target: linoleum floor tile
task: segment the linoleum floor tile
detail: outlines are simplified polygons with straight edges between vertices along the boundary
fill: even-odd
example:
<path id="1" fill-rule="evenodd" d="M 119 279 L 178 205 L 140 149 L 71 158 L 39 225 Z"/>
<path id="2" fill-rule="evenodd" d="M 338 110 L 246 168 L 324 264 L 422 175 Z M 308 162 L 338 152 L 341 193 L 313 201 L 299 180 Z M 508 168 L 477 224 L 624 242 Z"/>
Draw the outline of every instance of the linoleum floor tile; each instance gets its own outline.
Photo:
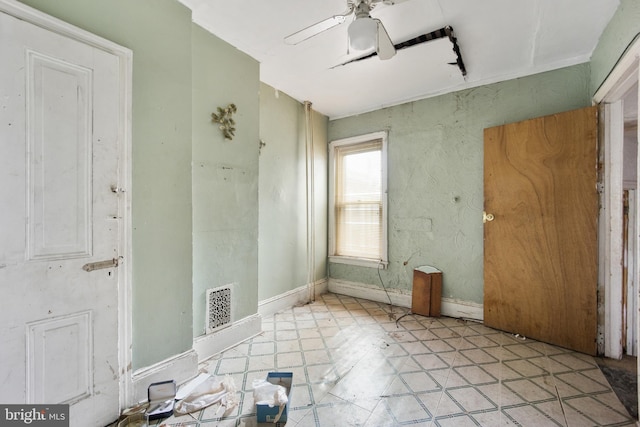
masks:
<path id="1" fill-rule="evenodd" d="M 580 427 L 590 425 L 631 426 L 635 424 L 613 392 L 592 357 L 526 338 L 491 329 L 478 322 L 443 317 L 435 318 L 409 314 L 405 308 L 334 294 L 323 294 L 314 302 L 263 318 L 263 333 L 203 362 L 199 369 L 220 377 L 230 376 L 236 384 L 239 405 L 224 416 L 215 405 L 189 416 L 173 417 L 163 421 L 167 426 L 258 427 L 253 392 L 253 379 L 264 379 L 269 371 L 293 372 L 293 384 L 290 395 L 288 427 L 326 427 L 337 426 L 390 427 L 409 425 L 430 427 L 443 426 L 461 427 L 466 426 L 553 426 Z"/>

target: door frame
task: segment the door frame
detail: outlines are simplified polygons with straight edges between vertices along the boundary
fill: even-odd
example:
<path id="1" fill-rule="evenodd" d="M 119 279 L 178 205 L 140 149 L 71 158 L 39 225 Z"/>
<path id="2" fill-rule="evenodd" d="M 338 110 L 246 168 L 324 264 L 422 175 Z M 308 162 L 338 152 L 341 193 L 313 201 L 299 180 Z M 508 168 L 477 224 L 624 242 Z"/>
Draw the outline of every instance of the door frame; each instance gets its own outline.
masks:
<path id="1" fill-rule="evenodd" d="M 603 114 L 601 118 L 605 168 L 601 202 L 605 212 L 600 218 L 599 234 L 600 242 L 599 268 L 602 288 L 604 292 L 604 327 L 602 331 L 604 338 L 604 356 L 618 359 L 622 357 L 622 312 L 617 308 L 622 299 L 621 286 L 612 286 L 613 283 L 622 283 L 622 184 L 624 123 L 622 99 L 639 79 L 640 67 L 640 40 L 636 38 L 593 96 L 593 103 L 601 105 Z M 635 235 L 633 243 L 637 251 L 640 247 L 639 235 Z M 639 203 L 637 198 L 635 222 L 640 221 Z"/>
<path id="2" fill-rule="evenodd" d="M 602 140 L 601 151 L 599 160 L 602 164 L 602 175 L 599 182 L 599 190 L 601 195 L 598 228 L 599 264 L 599 291 L 604 297 L 604 314 L 603 323 L 599 323 L 599 332 L 598 353 L 614 359 L 621 359 L 623 350 L 622 339 L 622 287 L 623 267 L 622 263 L 623 255 L 623 188 L 622 184 L 623 176 L 623 115 L 622 100 L 600 101 L 600 134 Z"/>
<path id="3" fill-rule="evenodd" d="M 114 191 L 119 194 L 118 213 L 118 251 L 120 259 L 117 290 L 118 296 L 118 350 L 120 371 L 119 372 L 119 409 L 126 407 L 133 401 L 133 385 L 130 367 L 132 360 L 131 348 L 132 338 L 132 266 L 130 261 L 132 253 L 131 190 L 131 165 L 132 161 L 131 149 L 132 71 L 132 51 L 126 48 L 74 26 L 14 0 L 0 0 L 0 12 L 109 53 L 119 58 L 119 76 L 118 157 L 118 181 Z"/>
<path id="4" fill-rule="evenodd" d="M 593 102 L 602 106 L 604 111 L 603 131 L 605 155 L 609 150 L 613 163 L 609 164 L 609 169 L 615 169 L 616 183 L 605 173 L 602 205 L 610 205 L 616 202 L 610 190 L 615 186 L 619 186 L 622 194 L 622 187 L 624 120 L 622 101 L 634 84 L 640 81 L 640 38 L 635 38 L 594 95 Z M 621 280 L 622 258 L 615 258 L 607 252 L 607 248 L 600 246 L 605 251 L 600 255 L 599 268 L 604 272 L 602 285 L 605 293 L 604 342 L 604 356 L 618 359 L 622 357 L 622 329 L 623 325 L 620 304 L 622 300 L 622 286 L 612 286 L 612 275 L 607 273 L 619 268 Z M 600 219 L 602 223 L 599 230 L 622 231 L 622 216 L 616 217 L 606 213 Z M 636 197 L 634 222 L 640 225 L 640 197 Z M 640 247 L 640 237 L 636 232 L 631 243 L 637 254 Z M 599 236 L 604 241 L 611 240 L 610 232 L 605 232 Z M 639 271 L 634 271 L 636 284 L 640 276 Z M 636 327 L 636 339 L 640 339 L 640 329 Z M 640 303 L 640 294 L 635 295 L 636 304 Z M 640 150 L 636 160 L 640 169 Z M 640 174 L 636 179 L 636 189 L 640 183 Z M 640 132 L 636 132 L 640 142 Z M 640 390 L 637 398 L 640 403 Z M 638 92 L 640 96 L 640 84 Z M 619 174 L 619 182 L 616 181 Z"/>

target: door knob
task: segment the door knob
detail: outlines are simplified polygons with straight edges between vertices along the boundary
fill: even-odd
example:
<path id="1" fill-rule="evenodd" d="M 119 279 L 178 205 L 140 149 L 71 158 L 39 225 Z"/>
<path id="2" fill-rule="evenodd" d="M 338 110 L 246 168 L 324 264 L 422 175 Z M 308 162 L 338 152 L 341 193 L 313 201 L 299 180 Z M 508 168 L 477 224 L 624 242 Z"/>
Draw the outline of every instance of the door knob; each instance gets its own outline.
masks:
<path id="1" fill-rule="evenodd" d="M 484 210 L 483 212 L 483 223 L 490 222 L 494 220 L 495 218 L 493 214 L 487 214 Z"/>

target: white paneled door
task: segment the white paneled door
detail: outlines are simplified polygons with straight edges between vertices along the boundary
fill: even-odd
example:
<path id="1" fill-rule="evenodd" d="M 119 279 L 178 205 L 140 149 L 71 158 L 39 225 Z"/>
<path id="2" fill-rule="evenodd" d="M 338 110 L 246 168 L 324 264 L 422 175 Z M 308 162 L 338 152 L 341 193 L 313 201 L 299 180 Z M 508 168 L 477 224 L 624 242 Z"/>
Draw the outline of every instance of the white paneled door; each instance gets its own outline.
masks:
<path id="1" fill-rule="evenodd" d="M 0 400 L 3 404 L 20 403 L 48 404 L 69 403 L 71 426 L 102 426 L 116 418 L 119 411 L 119 384 L 121 373 L 118 349 L 118 226 L 118 143 L 119 127 L 118 56 L 52 32 L 0 12 L 0 290 Z"/>

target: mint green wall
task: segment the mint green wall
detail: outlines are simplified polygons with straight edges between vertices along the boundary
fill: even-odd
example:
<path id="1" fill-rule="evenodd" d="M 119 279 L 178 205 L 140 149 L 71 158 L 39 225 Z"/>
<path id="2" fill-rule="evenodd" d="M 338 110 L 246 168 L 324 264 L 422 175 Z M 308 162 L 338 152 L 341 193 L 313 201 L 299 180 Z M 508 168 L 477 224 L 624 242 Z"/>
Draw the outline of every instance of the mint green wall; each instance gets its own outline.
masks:
<path id="1" fill-rule="evenodd" d="M 133 173 L 132 204 L 133 226 L 133 260 L 124 260 L 133 264 L 133 369 L 144 367 L 190 349 L 192 345 L 192 277 L 191 140 L 192 136 L 191 93 L 191 11 L 174 0 L 55 0 L 23 0 L 30 6 L 131 49 L 133 53 L 133 124 L 132 129 Z"/>
<path id="2" fill-rule="evenodd" d="M 554 71 L 457 92 L 329 122 L 329 141 L 381 130 L 389 129 L 388 161 L 389 215 L 389 268 L 380 272 L 384 286 L 406 291 L 411 289 L 413 268 L 423 265 L 431 265 L 443 271 L 443 297 L 478 303 L 483 302 L 483 129 L 494 126 L 590 105 L 589 82 L 590 73 L 588 63 Z M 377 269 L 330 263 L 328 277 L 381 286 Z"/>
<path id="3" fill-rule="evenodd" d="M 626 49 L 634 40 L 640 32 L 640 2 L 637 0 L 621 0 L 619 7 L 604 31 L 592 56 L 591 61 L 591 94 L 594 94 L 606 78 Z"/>
<path id="4" fill-rule="evenodd" d="M 259 143 L 259 63 L 198 26 L 193 25 L 193 197 L 193 336 L 199 336 L 205 333 L 205 301 L 206 289 L 229 284 L 233 285 L 232 317 L 234 321 L 256 313 L 258 298 L 258 165 Z M 211 113 L 232 103 L 238 107 L 233 117 L 236 122 L 236 132 L 233 140 L 225 140 L 217 124 L 211 123 Z"/>
<path id="5" fill-rule="evenodd" d="M 259 198 L 260 202 L 259 285 L 258 296 L 260 302 L 308 284 L 307 242 L 305 114 L 304 105 L 285 94 L 265 84 L 261 84 L 260 95 L 260 138 L 265 144 L 260 152 L 260 169 Z M 326 275 L 327 173 L 327 133 L 328 118 L 313 111 L 314 153 L 316 242 L 314 280 L 324 279 Z"/>

